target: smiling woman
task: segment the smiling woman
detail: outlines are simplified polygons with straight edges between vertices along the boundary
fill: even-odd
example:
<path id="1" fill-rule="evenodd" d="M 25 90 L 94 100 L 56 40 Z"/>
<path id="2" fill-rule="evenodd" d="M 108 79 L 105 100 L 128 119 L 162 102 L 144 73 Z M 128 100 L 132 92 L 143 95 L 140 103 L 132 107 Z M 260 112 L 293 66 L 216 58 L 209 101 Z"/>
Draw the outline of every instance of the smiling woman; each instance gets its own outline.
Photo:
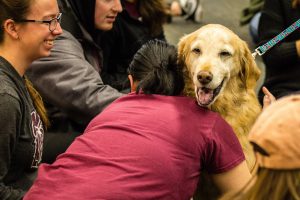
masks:
<path id="1" fill-rule="evenodd" d="M 101 48 L 96 42 L 96 38 L 101 36 L 104 31 L 112 28 L 115 17 L 122 11 L 121 0 L 61 0 L 57 2 L 63 14 L 61 25 L 65 32 L 53 43 L 53 38 L 46 38 L 46 47 L 53 47 L 50 56 L 46 58 L 42 58 L 32 64 L 27 73 L 34 85 L 39 91 L 47 104 L 49 112 L 49 117 L 52 125 L 45 136 L 45 148 L 43 161 L 49 163 L 54 161 L 57 155 L 64 152 L 77 135 L 82 133 L 87 123 L 110 103 L 123 94 L 115 89 L 103 83 L 100 74 L 103 70 L 103 57 Z M 44 20 L 49 20 L 57 16 L 58 10 L 54 15 L 47 18 L 28 17 L 25 19 Z M 48 29 L 47 24 L 39 24 L 31 23 L 31 25 L 40 26 L 44 26 Z"/>
<path id="2" fill-rule="evenodd" d="M 0 199 L 21 199 L 32 184 L 36 174 L 36 169 L 39 165 L 42 155 L 44 130 L 49 124 L 44 106 L 41 98 L 30 82 L 24 75 L 29 66 L 35 59 L 49 55 L 55 38 L 62 33 L 59 23 L 60 16 L 56 0 L 7 0 L 0 2 L 0 21 L 2 28 L 0 31 L 0 124 Z"/>
<path id="3" fill-rule="evenodd" d="M 37 0 L 30 9 L 29 13 L 26 17 L 22 15 L 22 18 L 16 18 L 15 21 L 20 28 L 19 32 L 19 36 L 22 40 L 22 42 L 19 46 L 24 52 L 28 53 L 28 57 L 30 58 L 28 65 L 35 60 L 42 57 L 50 55 L 50 51 L 53 47 L 53 41 L 56 37 L 62 33 L 62 30 L 60 26 L 56 26 L 53 31 L 49 31 L 50 28 L 49 23 L 26 23 L 22 22 L 18 23 L 18 20 L 22 21 L 23 20 L 48 21 L 58 16 L 59 11 L 58 6 L 56 0 L 50 0 L 52 1 L 44 0 Z M 32 34 L 33 31 L 36 34 Z"/>

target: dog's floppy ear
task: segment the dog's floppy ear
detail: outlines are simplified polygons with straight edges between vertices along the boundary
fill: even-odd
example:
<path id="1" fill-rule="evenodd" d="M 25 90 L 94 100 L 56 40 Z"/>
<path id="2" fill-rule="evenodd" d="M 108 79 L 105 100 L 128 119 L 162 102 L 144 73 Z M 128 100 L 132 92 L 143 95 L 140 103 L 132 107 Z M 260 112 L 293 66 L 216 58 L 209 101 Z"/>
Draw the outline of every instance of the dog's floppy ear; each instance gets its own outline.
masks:
<path id="1" fill-rule="evenodd" d="M 189 35 L 186 35 L 181 38 L 180 39 L 178 45 L 178 64 L 184 67 L 185 69 L 185 61 L 188 51 L 187 53 L 188 39 Z"/>
<path id="2" fill-rule="evenodd" d="M 240 58 L 241 70 L 239 75 L 244 84 L 247 89 L 252 89 L 256 87 L 256 84 L 259 78 L 261 73 L 260 70 L 256 64 L 254 58 L 253 58 L 248 46 L 245 41 L 241 41 L 241 46 L 240 50 L 241 50 Z"/>
<path id="3" fill-rule="evenodd" d="M 178 61 L 177 59 L 178 65 L 180 65 L 181 66 L 185 82 L 185 87 L 183 92 L 184 94 L 185 95 L 194 97 L 194 90 L 192 81 L 189 70 L 187 68 L 187 63 L 185 63 L 189 61 L 186 60 L 189 54 L 189 48 L 191 41 L 191 34 L 187 35 L 186 35 L 181 38 L 178 44 Z"/>

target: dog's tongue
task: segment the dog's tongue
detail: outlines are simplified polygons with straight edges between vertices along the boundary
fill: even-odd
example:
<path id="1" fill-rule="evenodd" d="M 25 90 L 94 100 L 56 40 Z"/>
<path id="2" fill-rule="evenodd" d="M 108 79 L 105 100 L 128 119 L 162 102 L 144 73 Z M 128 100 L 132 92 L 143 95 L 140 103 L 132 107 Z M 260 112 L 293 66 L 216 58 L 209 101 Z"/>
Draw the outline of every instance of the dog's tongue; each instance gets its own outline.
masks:
<path id="1" fill-rule="evenodd" d="M 198 102 L 199 104 L 204 106 L 209 104 L 213 98 L 213 90 L 211 90 L 206 88 L 202 88 L 198 90 Z"/>

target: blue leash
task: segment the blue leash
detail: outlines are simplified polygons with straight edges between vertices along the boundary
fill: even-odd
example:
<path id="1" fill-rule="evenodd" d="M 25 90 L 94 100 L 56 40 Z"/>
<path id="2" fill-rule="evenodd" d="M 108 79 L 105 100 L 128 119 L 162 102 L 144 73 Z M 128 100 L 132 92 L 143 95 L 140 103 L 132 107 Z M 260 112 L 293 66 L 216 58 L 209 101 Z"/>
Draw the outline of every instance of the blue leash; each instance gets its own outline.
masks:
<path id="1" fill-rule="evenodd" d="M 256 48 L 254 53 L 252 53 L 253 58 L 256 59 L 254 58 L 258 55 L 260 56 L 264 54 L 270 49 L 282 40 L 289 35 L 294 31 L 300 27 L 300 19 L 299 19 L 291 25 L 279 34 L 272 39 L 270 40 L 266 43 Z"/>

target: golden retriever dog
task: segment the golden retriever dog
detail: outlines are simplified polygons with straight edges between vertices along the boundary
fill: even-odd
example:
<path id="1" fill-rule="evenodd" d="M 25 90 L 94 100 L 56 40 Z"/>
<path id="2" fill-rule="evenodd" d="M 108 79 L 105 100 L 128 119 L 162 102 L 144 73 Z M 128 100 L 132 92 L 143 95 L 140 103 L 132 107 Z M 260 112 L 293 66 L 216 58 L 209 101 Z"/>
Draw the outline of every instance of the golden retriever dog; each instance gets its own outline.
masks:
<path id="1" fill-rule="evenodd" d="M 207 107 L 213 111 L 220 113 L 223 118 L 231 125 L 239 140 L 243 149 L 250 172 L 253 170 L 256 161 L 254 153 L 247 137 L 250 130 L 256 119 L 261 112 L 261 108 L 255 91 L 256 85 L 260 75 L 260 71 L 256 64 L 246 43 L 230 30 L 222 25 L 213 24 L 209 24 L 181 38 L 178 44 L 178 63 L 184 66 L 185 85 L 184 94 L 195 97 L 200 106 Z M 219 194 L 213 184 L 207 178 L 205 174 L 200 177 L 201 186 L 198 189 L 193 199 L 217 199 Z"/>
<path id="2" fill-rule="evenodd" d="M 230 30 L 222 25 L 214 24 L 210 24 L 202 27 L 194 32 L 182 37 L 178 44 L 178 63 L 184 65 L 184 72 L 186 84 L 184 91 L 186 95 L 193 96 L 197 99 L 198 104 L 221 114 L 222 117 L 231 125 L 239 140 L 243 149 L 249 169 L 252 170 L 255 164 L 255 156 L 253 152 L 252 147 L 248 141 L 247 137 L 250 129 L 261 111 L 261 107 L 258 101 L 255 89 L 257 81 L 260 75 L 260 71 L 256 64 L 246 43 Z"/>

